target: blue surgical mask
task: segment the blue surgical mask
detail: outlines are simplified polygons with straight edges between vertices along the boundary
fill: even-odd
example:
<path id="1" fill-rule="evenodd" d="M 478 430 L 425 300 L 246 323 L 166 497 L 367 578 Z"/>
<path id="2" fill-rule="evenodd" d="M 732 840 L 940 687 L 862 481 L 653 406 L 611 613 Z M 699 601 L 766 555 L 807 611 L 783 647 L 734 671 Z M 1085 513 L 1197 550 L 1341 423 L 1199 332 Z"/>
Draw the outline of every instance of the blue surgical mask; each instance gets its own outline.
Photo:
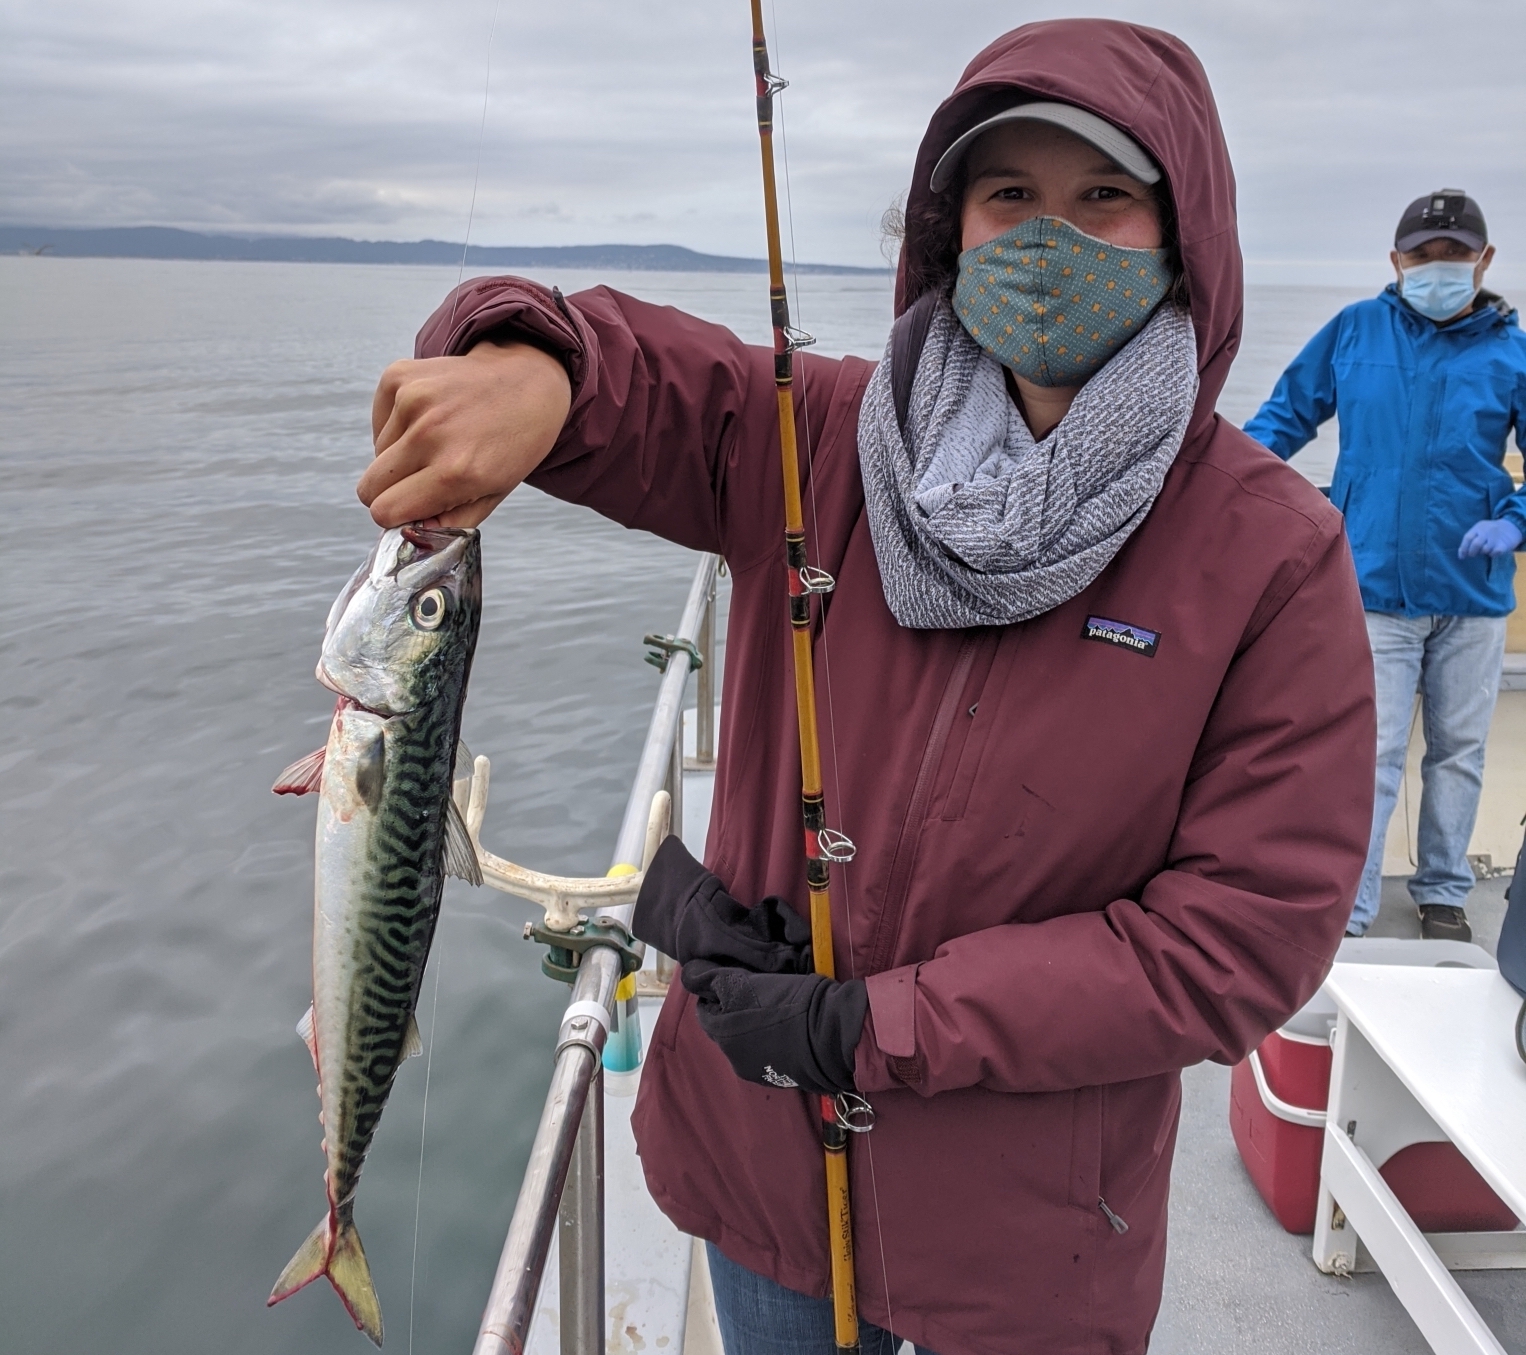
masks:
<path id="1" fill-rule="evenodd" d="M 953 302 L 956 315 L 977 343 L 1011 371 L 1040 386 L 1076 386 L 1084 383 L 1145 325 L 1173 282 L 1165 249 L 1124 248 L 1084 233 L 1061 218 L 1034 217 L 985 243 L 961 254 Z"/>
<path id="2" fill-rule="evenodd" d="M 1469 306 L 1480 289 L 1473 279 L 1478 260 L 1464 262 L 1454 261 L 1437 261 L 1402 270 L 1401 296 L 1417 312 L 1434 321 L 1444 321 L 1457 315 Z"/>

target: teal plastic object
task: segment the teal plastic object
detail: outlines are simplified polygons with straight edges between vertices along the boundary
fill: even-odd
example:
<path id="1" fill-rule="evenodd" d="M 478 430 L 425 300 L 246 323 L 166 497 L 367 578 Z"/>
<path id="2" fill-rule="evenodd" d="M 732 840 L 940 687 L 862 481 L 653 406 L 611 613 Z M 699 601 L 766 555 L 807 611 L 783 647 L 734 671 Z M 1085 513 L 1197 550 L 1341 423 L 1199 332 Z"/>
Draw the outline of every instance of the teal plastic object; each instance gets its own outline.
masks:
<path id="1" fill-rule="evenodd" d="M 634 973 L 624 976 L 617 988 L 613 1019 L 603 1053 L 603 1066 L 609 1072 L 633 1072 L 640 1066 L 642 1055 L 641 1021 Z"/>

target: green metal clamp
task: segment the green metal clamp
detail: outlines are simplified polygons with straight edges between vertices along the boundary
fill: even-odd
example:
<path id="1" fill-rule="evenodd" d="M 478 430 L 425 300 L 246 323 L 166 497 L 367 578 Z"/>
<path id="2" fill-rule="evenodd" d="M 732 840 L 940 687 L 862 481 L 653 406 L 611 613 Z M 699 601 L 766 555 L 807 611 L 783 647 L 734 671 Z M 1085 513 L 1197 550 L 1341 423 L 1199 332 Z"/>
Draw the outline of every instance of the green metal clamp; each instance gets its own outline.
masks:
<path id="1" fill-rule="evenodd" d="M 553 931 L 540 923 L 526 922 L 523 934 L 525 940 L 538 942 L 549 948 L 540 965 L 546 976 L 556 981 L 569 984 L 574 982 L 582 955 L 596 946 L 608 946 L 620 954 L 623 977 L 641 968 L 643 957 L 634 947 L 630 933 L 618 923 L 607 919 L 582 919 L 570 932 Z"/>
<path id="2" fill-rule="evenodd" d="M 677 652 L 684 652 L 690 657 L 691 672 L 703 669 L 704 660 L 694 641 L 670 635 L 647 634 L 643 639 L 643 643 L 654 648 L 645 657 L 645 661 L 664 672 L 672 655 Z"/>

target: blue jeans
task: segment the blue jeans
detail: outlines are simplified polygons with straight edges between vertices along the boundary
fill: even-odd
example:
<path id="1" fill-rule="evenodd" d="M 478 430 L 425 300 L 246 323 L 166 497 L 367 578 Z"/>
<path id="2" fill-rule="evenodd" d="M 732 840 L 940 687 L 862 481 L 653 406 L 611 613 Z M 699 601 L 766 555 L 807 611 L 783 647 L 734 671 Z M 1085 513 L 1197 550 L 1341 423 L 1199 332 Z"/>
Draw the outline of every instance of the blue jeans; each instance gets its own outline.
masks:
<path id="1" fill-rule="evenodd" d="M 717 1316 L 726 1355 L 837 1355 L 832 1300 L 811 1297 L 788 1289 L 730 1260 L 712 1243 L 706 1245 Z M 890 1333 L 861 1319 L 859 1331 L 862 1355 L 894 1355 L 901 1342 Z M 918 1355 L 934 1355 L 921 1347 L 915 1347 Z"/>
<path id="2" fill-rule="evenodd" d="M 1417 840 L 1417 869 L 1408 886 L 1415 903 L 1463 906 L 1475 882 L 1466 855 L 1475 822 L 1481 788 L 1487 737 L 1499 687 L 1506 628 L 1505 618 L 1402 615 L 1367 612 L 1366 622 L 1373 655 L 1376 682 L 1378 737 L 1374 816 L 1368 856 L 1348 930 L 1364 933 L 1379 909 L 1385 836 L 1403 776 L 1416 690 L 1420 693 L 1425 744 Z"/>

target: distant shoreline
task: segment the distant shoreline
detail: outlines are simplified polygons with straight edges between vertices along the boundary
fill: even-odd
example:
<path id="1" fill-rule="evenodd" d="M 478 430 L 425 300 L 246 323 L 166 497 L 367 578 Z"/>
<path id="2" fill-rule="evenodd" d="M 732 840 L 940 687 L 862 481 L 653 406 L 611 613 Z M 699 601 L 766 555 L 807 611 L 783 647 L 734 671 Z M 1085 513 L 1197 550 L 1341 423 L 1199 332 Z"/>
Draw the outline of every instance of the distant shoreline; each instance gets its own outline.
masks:
<path id="1" fill-rule="evenodd" d="M 125 227 L 90 229 L 0 225 L 0 255 L 42 254 L 53 257 L 88 257 L 187 260 L 443 265 L 458 266 L 462 260 L 463 244 L 429 239 L 409 242 L 366 241 L 337 237 L 262 236 L 219 235 L 160 227 Z M 533 247 L 471 246 L 466 249 L 466 266 L 519 268 L 556 267 L 642 271 L 761 274 L 768 270 L 764 259 L 710 255 L 674 245 L 633 245 L 611 244 Z M 890 269 L 826 264 L 790 265 L 789 271 L 810 274 L 889 276 Z"/>

